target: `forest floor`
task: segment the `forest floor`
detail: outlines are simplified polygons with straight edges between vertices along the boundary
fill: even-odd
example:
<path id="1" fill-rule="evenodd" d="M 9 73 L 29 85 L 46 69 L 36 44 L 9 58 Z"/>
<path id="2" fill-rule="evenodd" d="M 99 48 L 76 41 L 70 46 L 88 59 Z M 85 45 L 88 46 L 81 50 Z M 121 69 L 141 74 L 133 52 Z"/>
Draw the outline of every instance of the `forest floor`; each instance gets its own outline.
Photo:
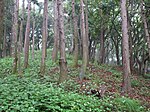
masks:
<path id="1" fill-rule="evenodd" d="M 120 96 L 122 96 L 121 90 L 122 84 L 122 75 L 123 67 L 119 66 L 115 66 L 101 65 L 101 66 L 93 64 L 89 64 L 87 68 L 87 71 L 86 78 L 85 78 L 81 81 L 80 81 L 78 76 L 81 70 L 81 66 L 80 64 L 77 68 L 69 67 L 68 66 L 69 76 L 68 80 L 72 80 L 72 83 L 74 83 L 74 85 L 65 85 L 65 89 L 70 91 L 74 90 L 75 87 L 76 91 L 82 94 L 91 95 L 95 94 L 95 96 L 100 97 L 98 98 L 110 96 L 115 97 L 116 94 Z M 141 101 L 142 105 L 146 106 L 146 107 L 150 108 L 150 79 L 143 78 L 143 76 L 140 76 L 135 73 L 134 72 L 131 76 L 131 93 L 128 95 L 126 95 L 127 97 Z M 49 73 L 51 76 L 57 74 L 59 74 L 59 68 L 57 67 L 53 67 L 49 72 Z M 91 93 L 91 90 L 94 90 L 100 93 Z"/>
<path id="2" fill-rule="evenodd" d="M 121 92 L 122 80 L 122 67 L 118 66 L 107 65 L 103 64 L 104 65 L 98 65 L 94 63 L 90 63 L 87 68 L 85 76 L 87 77 L 82 80 L 83 81 L 79 80 L 79 76 L 81 69 L 81 60 L 79 60 L 79 66 L 75 68 L 72 65 L 72 57 L 67 55 L 68 69 L 68 77 L 65 82 L 58 85 L 59 73 L 59 67 L 58 62 L 53 63 L 49 57 L 47 58 L 46 65 L 46 72 L 43 76 L 39 73 L 40 67 L 40 57 L 39 52 L 37 52 L 33 61 L 30 57 L 29 63 L 29 67 L 26 69 L 22 69 L 22 74 L 12 74 L 12 67 L 13 59 L 8 57 L 9 58 L 0 59 L 0 112 L 12 111 L 17 112 L 15 111 L 22 112 L 42 112 L 40 111 L 49 112 L 91 112 L 89 111 L 96 112 L 150 112 L 150 78 L 144 78 L 135 74 L 131 74 L 131 85 L 132 87 L 131 94 L 123 96 Z"/>

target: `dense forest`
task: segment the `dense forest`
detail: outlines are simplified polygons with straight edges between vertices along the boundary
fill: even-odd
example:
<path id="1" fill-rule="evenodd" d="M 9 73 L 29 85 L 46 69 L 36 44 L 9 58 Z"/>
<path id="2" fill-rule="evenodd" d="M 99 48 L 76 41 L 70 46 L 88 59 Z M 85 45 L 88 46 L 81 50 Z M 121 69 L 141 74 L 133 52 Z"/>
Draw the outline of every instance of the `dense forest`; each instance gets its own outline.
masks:
<path id="1" fill-rule="evenodd" d="M 0 112 L 150 112 L 150 0 L 0 0 Z"/>

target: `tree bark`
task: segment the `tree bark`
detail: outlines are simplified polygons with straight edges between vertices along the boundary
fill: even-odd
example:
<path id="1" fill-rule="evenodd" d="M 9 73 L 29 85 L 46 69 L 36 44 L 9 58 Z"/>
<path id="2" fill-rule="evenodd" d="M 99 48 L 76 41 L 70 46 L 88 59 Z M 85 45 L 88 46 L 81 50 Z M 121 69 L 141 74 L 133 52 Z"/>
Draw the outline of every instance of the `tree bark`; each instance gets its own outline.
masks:
<path id="1" fill-rule="evenodd" d="M 66 80 L 67 76 L 67 65 L 65 51 L 65 42 L 64 27 L 64 22 L 63 7 L 63 0 L 58 0 L 57 4 L 58 10 L 58 19 L 59 17 L 58 21 L 59 31 L 60 45 L 60 61 L 59 59 L 60 67 L 60 72 L 59 83 L 60 83 Z"/>
<path id="2" fill-rule="evenodd" d="M 144 26 L 145 35 L 147 40 L 148 46 L 149 58 L 150 56 L 150 34 L 149 34 L 147 22 L 146 17 L 144 10 L 144 5 L 143 7 L 144 2 L 145 1 L 141 0 L 141 7 L 142 19 Z"/>
<path id="3" fill-rule="evenodd" d="M 4 27 L 4 32 L 3 45 L 3 53 L 2 57 L 6 57 L 6 24 Z"/>
<path id="4" fill-rule="evenodd" d="M 117 45 L 115 45 L 116 52 L 117 64 L 118 65 L 120 65 L 120 61 L 119 50 L 119 46 L 117 42 Z"/>
<path id="5" fill-rule="evenodd" d="M 34 37 L 34 33 L 35 33 L 35 15 L 34 15 L 34 17 L 33 17 L 33 27 L 32 27 L 32 60 L 34 60 L 34 47 L 35 47 L 35 37 Z M 33 12 L 35 12 L 35 5 L 33 6 Z M 35 13 L 34 13 L 35 14 Z"/>
<path id="6" fill-rule="evenodd" d="M 89 63 L 89 30 L 88 17 L 88 0 L 85 0 L 86 7 L 85 8 L 85 21 L 86 19 L 85 24 L 85 29 L 86 35 L 87 49 L 87 55 L 88 53 L 87 57 L 88 55 L 87 60 L 87 66 Z"/>
<path id="7" fill-rule="evenodd" d="M 21 54 L 22 50 L 23 36 L 23 32 L 24 18 L 24 13 L 25 7 L 24 9 L 25 1 L 26 0 L 22 0 L 22 14 L 20 26 L 19 39 L 18 53 L 18 71 L 20 75 L 22 73 L 21 68 Z"/>
<path id="8" fill-rule="evenodd" d="M 104 27 L 105 23 L 104 25 L 104 20 L 102 20 L 100 30 L 100 49 L 99 60 L 99 64 L 103 64 L 104 63 L 105 53 L 105 39 L 104 34 L 105 36 L 105 25 Z M 104 16 L 103 11 L 104 10 L 100 9 L 100 14 L 103 18 Z"/>
<path id="9" fill-rule="evenodd" d="M 130 23 L 128 19 L 128 24 L 129 34 L 128 32 L 129 36 L 129 47 L 130 59 L 130 63 L 131 75 L 134 69 L 133 64 L 134 66 L 134 62 L 133 51 L 133 47 L 132 49 L 133 42 L 132 38 L 133 38 L 132 34 L 131 25 L 131 20 Z"/>
<path id="10" fill-rule="evenodd" d="M 131 86 L 130 77 L 131 73 L 130 68 L 129 53 L 129 41 L 128 43 L 129 38 L 128 34 L 127 19 L 127 13 L 126 4 L 126 0 L 121 0 L 121 10 L 122 26 L 122 33 L 123 37 L 122 42 L 122 46 L 123 50 L 122 48 L 123 54 L 123 76 L 122 91 L 124 93 L 130 93 L 131 91 Z"/>
<path id="11" fill-rule="evenodd" d="M 46 52 L 46 45 L 47 41 L 46 43 L 47 39 L 47 33 L 48 25 L 47 27 L 48 15 L 47 17 L 48 13 L 48 0 L 44 0 L 44 8 L 43 21 L 43 26 L 42 39 L 42 55 L 41 64 L 40 73 L 44 75 L 45 71 L 45 67 L 46 65 L 45 66 Z"/>
<path id="12" fill-rule="evenodd" d="M 0 59 L 2 57 L 2 53 L 3 39 L 3 34 L 4 28 L 3 30 L 4 26 L 3 28 L 4 24 L 3 25 L 4 21 L 4 0 L 0 0 Z"/>
<path id="13" fill-rule="evenodd" d="M 103 27 L 101 27 L 100 41 L 100 52 L 99 63 L 102 64 L 104 63 L 105 50 L 104 43 L 105 42 L 104 35 L 105 32 Z"/>
<path id="14" fill-rule="evenodd" d="M 58 0 L 54 0 L 54 44 L 52 54 L 52 60 L 55 62 L 57 59 L 58 54 L 59 42 L 59 33 L 58 29 L 59 31 L 58 26 L 58 13 L 57 4 Z"/>
<path id="15" fill-rule="evenodd" d="M 31 6 L 31 0 L 28 0 L 28 9 L 27 13 L 28 11 L 27 21 L 26 28 L 25 37 L 24 50 L 24 68 L 27 68 L 28 66 L 29 50 L 29 40 L 30 26 L 30 20 Z"/>
<path id="16" fill-rule="evenodd" d="M 81 30 L 82 34 L 81 32 L 82 36 L 82 40 L 83 52 L 82 64 L 82 68 L 81 72 L 79 76 L 80 80 L 82 80 L 85 76 L 85 74 L 88 62 L 88 54 L 89 56 L 88 51 L 88 45 L 86 36 L 85 27 L 85 22 L 84 9 L 84 5 L 83 0 L 80 0 L 81 8 L 80 6 L 81 10 Z"/>
<path id="17" fill-rule="evenodd" d="M 19 1 L 18 0 L 14 0 L 15 5 L 14 6 L 14 11 L 13 18 L 14 16 L 13 27 L 13 33 L 12 31 L 13 37 L 13 50 L 12 54 L 14 59 L 13 64 L 13 73 L 16 73 L 17 71 L 17 63 L 18 59 L 17 52 L 17 45 L 18 47 L 17 43 L 18 29 L 18 17 L 19 5 Z"/>
<path id="18" fill-rule="evenodd" d="M 74 34 L 74 62 L 73 66 L 76 67 L 77 67 L 78 63 L 78 29 L 77 22 L 78 20 L 76 19 L 78 19 L 75 13 L 75 2 L 76 1 L 72 0 L 72 12 L 73 20 Z"/>

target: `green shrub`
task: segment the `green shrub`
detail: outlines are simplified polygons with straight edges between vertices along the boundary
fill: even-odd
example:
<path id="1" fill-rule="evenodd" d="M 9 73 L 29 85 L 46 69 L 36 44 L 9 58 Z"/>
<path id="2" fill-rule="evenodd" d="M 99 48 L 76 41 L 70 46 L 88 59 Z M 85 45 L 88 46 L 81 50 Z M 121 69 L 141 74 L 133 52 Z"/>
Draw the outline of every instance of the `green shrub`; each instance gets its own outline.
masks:
<path id="1" fill-rule="evenodd" d="M 70 79 L 71 80 L 68 80 L 60 84 L 59 87 L 66 91 L 71 91 L 78 92 L 80 88 L 80 85 L 76 82 L 75 81 Z"/>
<path id="2" fill-rule="evenodd" d="M 38 112 L 44 111 L 42 112 L 49 111 L 53 111 L 55 112 L 60 111 L 67 112 L 65 111 L 70 111 L 74 112 L 77 111 L 81 112 L 93 110 L 98 109 L 100 103 L 97 99 L 92 97 L 82 96 L 76 93 L 70 92 L 68 93 L 63 90 L 60 88 L 54 88 L 51 83 L 47 84 L 46 83 L 44 84 L 40 83 L 37 79 L 32 80 L 28 78 L 18 78 L 14 76 L 9 76 L 11 77 L 8 77 L 3 80 L 1 78 L 0 83 L 0 108 L 0 112 L 5 111 L 17 111 L 26 112 L 33 111 L 31 112 L 37 111 Z M 91 103 L 92 100 L 92 105 Z"/>
<path id="3" fill-rule="evenodd" d="M 132 87 L 136 87 L 142 84 L 137 80 L 132 80 L 131 83 L 131 84 Z"/>
<path id="4" fill-rule="evenodd" d="M 24 70 L 23 73 L 22 77 L 17 77 L 17 75 L 12 75 L 11 72 L 12 67 L 13 59 L 10 58 L 0 59 L 0 112 L 125 112 L 145 112 L 145 110 L 140 105 L 137 101 L 126 98 L 119 98 L 113 99 L 115 98 L 106 97 L 99 99 L 96 97 L 89 95 L 88 96 L 75 93 L 80 87 L 80 85 L 79 84 L 74 82 L 74 80 L 69 80 L 63 83 L 59 86 L 54 85 L 58 79 L 59 74 L 58 73 L 54 73 L 50 74 L 48 70 L 46 73 L 43 78 L 39 76 L 40 62 L 41 52 L 37 51 L 39 52 L 34 52 L 36 53 L 34 61 L 33 62 L 30 56 L 29 64 L 29 68 Z M 95 88 L 95 84 L 100 83 L 104 83 L 97 77 L 93 77 L 89 73 L 89 78 L 95 80 L 94 83 L 90 82 L 88 83 L 87 87 L 91 86 L 89 87 Z M 51 61 L 46 61 L 47 68 L 50 69 L 47 67 L 54 67 L 58 64 L 52 62 L 50 59 L 46 59 Z M 70 77 L 75 77 L 78 75 L 78 71 L 70 69 Z M 102 67 L 105 68 L 106 66 Z"/>
<path id="5" fill-rule="evenodd" d="M 99 99 L 93 96 L 79 95 L 78 93 L 72 92 L 64 91 L 64 89 L 58 87 L 54 87 L 51 83 L 47 82 L 41 82 L 41 80 L 35 77 L 24 77 L 20 78 L 15 76 L 16 75 L 11 75 L 2 79 L 1 77 L 0 82 L 0 112 L 5 112 L 3 111 L 12 112 L 41 112 L 105 112 L 110 111 L 108 112 L 115 111 L 122 111 L 137 112 L 142 112 L 142 109 L 140 105 L 133 100 L 125 98 L 118 98 L 114 100 L 110 99 L 109 97 L 101 99 Z M 71 87 L 74 85 L 70 85 Z M 73 84 L 72 80 L 71 83 Z"/>
<path id="6" fill-rule="evenodd" d="M 115 102 L 117 107 L 118 107 L 117 110 L 117 111 L 124 112 L 144 112 L 144 109 L 137 100 L 133 100 L 125 97 L 120 97 L 122 98 L 117 98 L 113 101 Z"/>
<path id="7" fill-rule="evenodd" d="M 0 78 L 2 75 L 6 75 L 11 74 L 12 70 L 12 65 L 13 61 L 12 58 L 7 58 L 3 59 L 0 59 Z"/>

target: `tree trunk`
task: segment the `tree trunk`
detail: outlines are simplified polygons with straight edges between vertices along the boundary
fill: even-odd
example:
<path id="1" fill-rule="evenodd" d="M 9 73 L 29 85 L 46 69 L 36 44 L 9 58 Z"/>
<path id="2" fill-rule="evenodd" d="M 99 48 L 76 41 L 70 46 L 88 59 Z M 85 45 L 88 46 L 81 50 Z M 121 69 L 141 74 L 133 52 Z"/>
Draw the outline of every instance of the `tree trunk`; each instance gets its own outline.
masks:
<path id="1" fill-rule="evenodd" d="M 122 91 L 124 93 L 130 93 L 131 91 L 130 73 L 131 74 L 130 68 L 129 53 L 129 44 L 128 40 L 129 38 L 128 34 L 127 19 L 127 13 L 126 4 L 126 0 L 121 0 L 121 10 L 122 26 L 122 33 L 123 37 L 122 42 L 123 45 L 122 46 L 123 50 L 122 48 L 123 54 L 123 76 Z"/>
<path id="2" fill-rule="evenodd" d="M 63 8 L 63 0 L 58 0 L 57 6 L 58 8 L 58 19 L 59 17 L 58 21 L 59 31 L 60 45 L 61 46 L 60 49 L 60 61 L 59 59 L 60 67 L 60 72 L 59 83 L 60 83 L 66 80 L 67 76 L 67 65 L 65 53 L 65 42 L 64 27 L 64 23 Z"/>
<path id="3" fill-rule="evenodd" d="M 22 0 L 22 14 L 20 26 L 19 39 L 18 53 L 18 71 L 20 75 L 22 73 L 21 68 L 21 54 L 22 50 L 23 36 L 23 32 L 24 18 L 24 13 L 25 7 L 24 9 L 25 1 L 26 0 Z"/>
<path id="4" fill-rule="evenodd" d="M 72 0 L 72 12 L 73 20 L 74 34 L 74 62 L 73 66 L 76 67 L 77 67 L 78 63 L 78 31 L 77 22 L 78 20 L 76 19 L 78 19 L 75 13 L 75 2 L 76 1 Z"/>
<path id="5" fill-rule="evenodd" d="M 149 33 L 148 28 L 146 17 L 144 10 L 144 5 L 143 7 L 144 2 L 145 1 L 141 0 L 141 10 L 142 16 L 142 20 L 144 24 L 145 35 L 147 40 L 148 46 L 149 58 L 150 56 L 150 37 Z"/>
<path id="6" fill-rule="evenodd" d="M 81 10 L 80 9 L 80 14 L 79 18 L 80 16 L 79 21 L 80 21 L 79 24 L 80 22 L 79 27 L 79 56 L 81 60 L 83 57 L 83 37 L 82 39 L 83 35 L 82 28 L 82 23 Z M 81 6 L 80 5 L 80 7 L 81 7 Z"/>
<path id="7" fill-rule="evenodd" d="M 34 37 L 34 32 L 35 32 L 35 15 L 34 15 L 34 17 L 33 17 L 33 27 L 32 27 L 32 60 L 34 60 L 34 47 L 35 47 L 35 37 Z M 33 6 L 33 12 L 35 12 L 35 5 Z M 35 13 L 34 13 L 35 14 Z"/>
<path id="8" fill-rule="evenodd" d="M 133 48 L 132 47 L 133 43 L 132 40 L 133 42 L 132 38 L 132 34 L 130 30 L 129 37 L 129 44 L 130 58 L 130 63 L 131 75 L 134 69 L 133 65 L 134 67 L 134 61 L 133 52 Z"/>
<path id="9" fill-rule="evenodd" d="M 48 25 L 47 27 L 48 15 L 47 17 L 48 13 L 48 0 L 44 0 L 44 8 L 43 21 L 43 26 L 42 39 L 42 55 L 41 64 L 40 73 L 43 74 L 45 73 L 45 68 L 46 64 L 45 66 L 46 52 L 46 47 L 47 33 Z"/>
<path id="10" fill-rule="evenodd" d="M 104 43 L 105 39 L 104 38 L 104 34 L 105 32 L 102 26 L 101 28 L 100 41 L 100 52 L 99 63 L 102 64 L 104 63 L 105 50 Z"/>
<path id="11" fill-rule="evenodd" d="M 19 5 L 19 1 L 18 0 L 14 0 L 15 5 L 14 6 L 14 11 L 13 18 L 14 16 L 13 27 L 13 33 L 12 31 L 13 37 L 13 52 L 12 52 L 14 60 L 13 63 L 13 73 L 16 73 L 17 71 L 17 63 L 18 59 L 17 54 L 17 43 L 18 29 L 18 17 Z"/>
<path id="12" fill-rule="evenodd" d="M 133 33 L 133 29 L 134 29 L 132 25 L 132 20 L 131 22 L 132 17 L 134 17 L 133 13 L 134 9 L 133 2 L 132 0 L 129 0 L 129 3 L 131 7 L 131 11 L 129 16 L 129 14 L 127 11 L 128 21 L 128 26 L 129 34 L 128 32 L 129 36 L 129 47 L 130 59 L 130 63 L 131 75 L 133 72 L 134 68 L 133 65 L 134 67 L 134 63 L 133 50 L 132 46 L 133 44 L 133 36 L 134 38 L 132 31 Z"/>
<path id="13" fill-rule="evenodd" d="M 118 65 L 120 65 L 120 61 L 119 52 L 119 46 L 117 42 L 115 46 L 116 52 L 117 64 Z"/>
<path id="14" fill-rule="evenodd" d="M 33 20 L 33 25 L 32 29 L 33 27 L 32 32 L 32 60 L 34 60 L 35 54 L 34 55 L 35 42 L 34 31 L 35 33 L 35 20 Z"/>
<path id="15" fill-rule="evenodd" d="M 1 57 L 6 57 L 6 24 L 4 27 L 4 32 L 3 45 L 3 56 Z"/>
<path id="16" fill-rule="evenodd" d="M 28 66 L 29 50 L 29 40 L 30 26 L 30 20 L 31 6 L 31 0 L 28 0 L 28 12 L 27 21 L 26 28 L 25 37 L 24 50 L 24 68 L 27 68 Z"/>
<path id="17" fill-rule="evenodd" d="M 88 62 L 88 54 L 89 56 L 88 51 L 88 46 L 86 34 L 85 29 L 85 24 L 84 9 L 84 5 L 83 0 L 80 0 L 81 8 L 80 6 L 81 10 L 81 30 L 82 34 L 81 32 L 82 36 L 82 40 L 83 52 L 82 64 L 82 68 L 81 72 L 79 76 L 80 80 L 82 80 L 85 76 L 85 74 Z"/>
<path id="18" fill-rule="evenodd" d="M 3 39 L 3 34 L 4 28 L 3 30 L 4 26 L 3 28 L 4 23 L 3 25 L 4 21 L 4 0 L 0 0 L 0 59 L 2 57 L 2 53 Z"/>
<path id="19" fill-rule="evenodd" d="M 85 21 L 86 19 L 85 25 L 86 39 L 88 49 L 87 47 L 87 55 L 88 53 L 87 57 L 88 55 L 87 60 L 87 66 L 89 63 L 89 30 L 88 17 L 88 2 L 87 1 L 89 0 L 85 0 L 86 5 L 85 10 Z"/>
<path id="20" fill-rule="evenodd" d="M 59 42 L 59 33 L 58 29 L 59 31 L 58 26 L 58 15 L 57 4 L 58 0 L 54 0 L 54 44 L 52 54 L 52 60 L 55 62 L 57 59 L 58 54 Z"/>

